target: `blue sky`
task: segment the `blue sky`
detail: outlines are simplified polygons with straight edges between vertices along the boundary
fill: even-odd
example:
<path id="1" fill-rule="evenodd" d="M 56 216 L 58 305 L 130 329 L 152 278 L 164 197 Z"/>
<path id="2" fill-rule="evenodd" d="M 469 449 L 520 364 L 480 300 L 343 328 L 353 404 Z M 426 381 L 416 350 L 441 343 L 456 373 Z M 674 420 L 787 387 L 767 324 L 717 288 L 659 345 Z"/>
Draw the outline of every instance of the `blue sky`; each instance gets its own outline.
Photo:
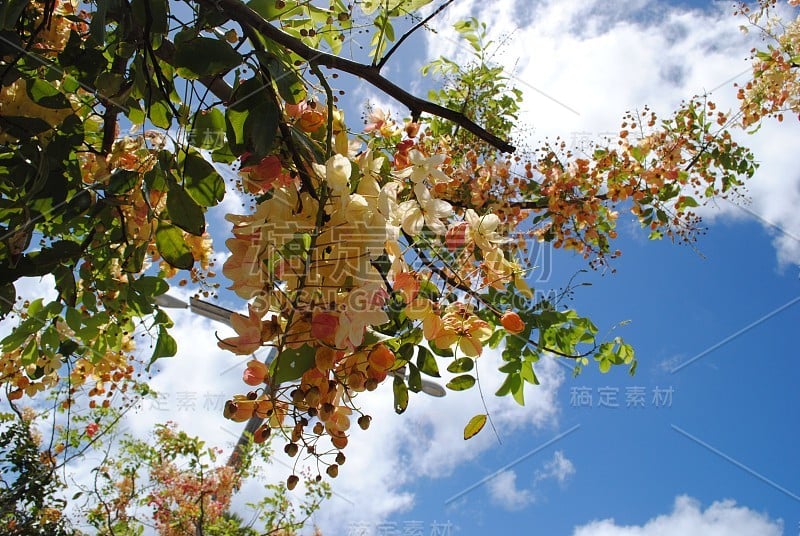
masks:
<path id="1" fill-rule="evenodd" d="M 640 365 L 633 379 L 621 368 L 603 376 L 590 365 L 575 379 L 568 368 L 546 358 L 536 370 L 543 385 L 528 388 L 525 408 L 492 395 L 501 379 L 496 371 L 496 355 L 482 355 L 479 367 L 488 405 L 502 443 L 487 429 L 467 443 L 460 436 L 466 420 L 483 409 L 476 392 L 451 393 L 441 401 L 415 395 L 405 415 L 393 414 L 390 388 L 363 394 L 363 406 L 375 418 L 369 432 L 354 431 L 346 462 L 333 484 L 335 495 L 313 519 L 327 535 L 481 535 L 491 532 L 582 536 L 772 534 L 800 534 L 800 467 L 796 460 L 800 363 L 794 346 L 800 301 L 775 312 L 800 296 L 800 175 L 795 161 L 798 124 L 768 125 L 747 141 L 763 164 L 749 188 L 751 201 L 743 210 L 724 201 L 706 213 L 709 231 L 697 245 L 698 251 L 664 242 L 650 242 L 631 218 L 621 216 L 619 246 L 624 255 L 613 263 L 616 273 L 585 272 L 571 305 L 603 330 L 613 329 L 635 347 Z M 462 50 L 448 26 L 471 13 L 486 21 L 495 39 L 508 35 L 506 47 L 497 55 L 526 94 L 521 123 L 532 129 L 531 141 L 549 136 L 598 138 L 617 129 L 624 111 L 648 104 L 665 116 L 683 99 L 710 89 L 723 108 L 735 105 L 735 91 L 727 81 L 747 69 L 746 56 L 755 39 L 740 33 L 728 3 L 573 0 L 542 1 L 495 0 L 489 10 L 474 0 L 459 0 L 434 25 L 439 33 L 418 34 L 386 68 L 386 74 L 408 90 L 423 91 L 417 67 L 442 53 L 458 59 Z M 194 404 L 167 411 L 150 403 L 125 421 L 129 432 L 145 436 L 156 422 L 171 419 L 213 444 L 230 445 L 240 429 L 222 418 L 219 397 L 241 391 L 241 360 L 216 349 L 214 332 L 227 336 L 225 328 L 179 310 L 174 312 L 179 356 L 161 363 L 152 385 L 172 402 L 191 394 Z M 347 92 L 345 109 L 350 127 L 357 130 L 365 99 L 406 114 L 388 98 L 342 77 L 338 81 Z M 546 281 L 533 282 L 538 291 L 558 288 L 586 264 L 563 251 L 547 251 L 552 269 Z M 219 248 L 230 231 L 221 213 L 242 211 L 239 198 L 230 195 L 209 219 Z M 287 477 L 285 462 L 279 455 L 267 474 L 278 481 Z M 264 486 L 248 484 L 237 504 L 253 499 Z M 224 291 L 221 304 L 243 310 L 244 303 Z M 639 391 L 644 397 L 639 407 L 628 407 L 627 398 Z M 615 394 L 617 407 L 599 407 L 601 397 Z M 577 392 L 591 395 L 591 406 L 575 404 Z M 89 477 L 90 462 L 71 475 L 77 479 Z M 673 369 L 705 353 L 686 367 Z"/>

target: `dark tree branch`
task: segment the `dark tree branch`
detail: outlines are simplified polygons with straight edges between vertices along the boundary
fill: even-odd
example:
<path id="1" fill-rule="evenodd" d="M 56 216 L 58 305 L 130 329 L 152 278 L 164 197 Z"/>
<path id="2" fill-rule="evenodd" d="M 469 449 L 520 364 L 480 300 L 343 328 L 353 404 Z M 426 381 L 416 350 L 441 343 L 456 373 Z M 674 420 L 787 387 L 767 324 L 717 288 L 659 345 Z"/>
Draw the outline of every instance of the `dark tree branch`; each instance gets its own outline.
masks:
<path id="1" fill-rule="evenodd" d="M 306 45 L 300 40 L 282 31 L 263 19 L 260 15 L 238 0 L 194 0 L 210 8 L 217 9 L 238 22 L 240 25 L 253 28 L 272 41 L 290 50 L 305 60 L 319 65 L 349 73 L 367 82 L 408 107 L 413 115 L 425 112 L 452 121 L 503 152 L 510 153 L 516 151 L 514 146 L 487 131 L 460 113 L 423 99 L 414 96 L 381 75 L 378 68 L 343 58 L 314 49 Z"/>

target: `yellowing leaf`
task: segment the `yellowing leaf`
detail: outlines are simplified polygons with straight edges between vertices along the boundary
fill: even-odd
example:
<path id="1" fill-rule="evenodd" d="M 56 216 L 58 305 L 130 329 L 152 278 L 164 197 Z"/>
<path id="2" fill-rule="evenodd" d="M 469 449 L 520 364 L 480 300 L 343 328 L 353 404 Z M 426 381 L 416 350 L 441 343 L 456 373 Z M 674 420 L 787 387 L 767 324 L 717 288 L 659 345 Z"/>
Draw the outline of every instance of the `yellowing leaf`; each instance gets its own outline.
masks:
<path id="1" fill-rule="evenodd" d="M 487 414 L 479 414 L 471 418 L 464 429 L 464 439 L 467 440 L 471 438 L 480 432 L 484 426 L 487 420 Z"/>

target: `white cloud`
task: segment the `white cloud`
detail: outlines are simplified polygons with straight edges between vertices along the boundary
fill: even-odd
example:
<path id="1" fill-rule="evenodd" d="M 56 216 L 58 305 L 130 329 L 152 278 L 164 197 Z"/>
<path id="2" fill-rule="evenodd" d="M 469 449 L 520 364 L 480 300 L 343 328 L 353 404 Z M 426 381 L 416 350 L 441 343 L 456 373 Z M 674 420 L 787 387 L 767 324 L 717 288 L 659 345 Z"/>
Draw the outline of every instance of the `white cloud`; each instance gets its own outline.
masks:
<path id="1" fill-rule="evenodd" d="M 535 479 L 537 482 L 542 480 L 551 479 L 555 479 L 560 485 L 564 485 L 567 479 L 575 473 L 574 463 L 564 455 L 563 451 L 556 451 L 551 460 L 544 465 L 543 469 L 537 472 Z"/>
<path id="2" fill-rule="evenodd" d="M 734 109 L 738 104 L 733 81 L 745 82 L 749 63 L 746 59 L 752 46 L 765 46 L 754 33 L 745 36 L 739 29 L 742 20 L 732 16 L 729 3 L 709 3 L 704 10 L 689 10 L 653 0 L 641 0 L 619 4 L 590 0 L 548 0 L 544 1 L 496 0 L 490 9 L 481 9 L 481 2 L 465 1 L 452 6 L 433 22 L 438 33 L 427 33 L 429 57 L 444 56 L 464 59 L 468 51 L 451 28 L 452 23 L 473 13 L 486 23 L 496 43 L 510 36 L 494 59 L 501 62 L 525 95 L 520 125 L 535 128 L 533 136 L 521 134 L 517 142 L 530 144 L 559 135 L 570 144 L 583 135 L 596 139 L 618 130 L 624 111 L 640 109 L 646 104 L 664 118 L 683 100 L 709 91 L 721 110 Z M 747 187 L 752 202 L 746 211 L 725 202 L 702 212 L 705 218 L 756 219 L 770 231 L 780 264 L 800 263 L 800 216 L 795 209 L 800 199 L 800 176 L 794 143 L 800 133 L 800 124 L 792 117 L 781 123 L 767 123 L 755 136 L 741 135 L 737 139 L 752 150 L 762 165 Z"/>
<path id="3" fill-rule="evenodd" d="M 445 398 L 432 398 L 422 394 L 412 395 L 407 411 L 398 417 L 393 410 L 393 396 L 390 386 L 382 386 L 378 391 L 361 395 L 357 401 L 363 411 L 374 418 L 368 431 L 355 430 L 345 452 L 348 458 L 334 484 L 334 490 L 340 495 L 323 504 L 317 520 L 326 533 L 346 533 L 349 524 L 363 522 L 375 525 L 390 515 L 402 512 L 414 506 L 414 496 L 407 491 L 406 485 L 421 478 L 440 478 L 451 474 L 456 468 L 463 467 L 488 449 L 498 444 L 488 424 L 480 434 L 468 441 L 462 439 L 463 427 L 473 415 L 484 411 L 477 389 L 457 393 L 449 392 Z M 497 352 L 490 351 L 478 358 L 478 371 L 486 397 L 488 409 L 499 432 L 504 435 L 523 429 L 548 427 L 556 424 L 557 412 L 556 394 L 564 379 L 564 371 L 553 359 L 546 359 L 537 364 L 536 373 L 542 385 L 526 387 L 526 406 L 521 407 L 508 397 L 499 398 L 492 395 L 503 379 L 497 368 L 500 357 Z M 476 473 L 475 481 L 482 477 Z M 370 485 L 365 486 L 365 477 Z"/>
<path id="4" fill-rule="evenodd" d="M 517 488 L 516 483 L 517 474 L 512 470 L 507 470 L 500 473 L 488 482 L 487 486 L 491 501 L 502 508 L 511 511 L 520 510 L 524 508 L 534 501 L 534 496 L 530 490 Z"/>
<path id="5" fill-rule="evenodd" d="M 557 481 L 560 485 L 564 485 L 567 479 L 576 472 L 573 463 L 564 455 L 563 451 L 556 451 L 551 459 L 543 463 L 540 469 L 535 472 L 529 488 L 521 488 L 517 486 L 517 473 L 513 470 L 508 469 L 500 472 L 487 481 L 487 490 L 491 501 L 496 505 L 508 511 L 520 510 L 542 498 L 541 493 L 536 492 L 540 482 L 550 479 Z"/>
<path id="6" fill-rule="evenodd" d="M 640 526 L 636 525 L 620 526 L 612 519 L 599 520 L 576 528 L 572 536 L 669 536 L 677 534 L 684 536 L 726 536 L 734 534 L 738 536 L 779 536 L 783 534 L 783 520 L 772 520 L 768 517 L 743 506 L 737 506 L 733 500 L 716 501 L 703 511 L 698 500 L 685 496 L 676 497 L 672 513 L 665 515 L 661 515 L 650 520 Z"/>

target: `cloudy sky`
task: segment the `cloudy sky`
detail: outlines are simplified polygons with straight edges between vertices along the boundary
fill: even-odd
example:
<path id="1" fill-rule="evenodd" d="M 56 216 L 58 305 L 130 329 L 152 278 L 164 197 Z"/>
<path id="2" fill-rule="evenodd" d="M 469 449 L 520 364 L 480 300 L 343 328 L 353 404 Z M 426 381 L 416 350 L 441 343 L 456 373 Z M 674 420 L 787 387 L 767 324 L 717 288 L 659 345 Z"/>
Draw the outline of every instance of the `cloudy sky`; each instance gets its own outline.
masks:
<path id="1" fill-rule="evenodd" d="M 578 536 L 771 535 L 800 533 L 800 468 L 797 462 L 800 360 L 794 345 L 800 298 L 800 211 L 800 169 L 797 165 L 798 124 L 790 122 L 767 126 L 746 141 L 763 165 L 749 186 L 750 203 L 738 207 L 723 201 L 706 213 L 709 229 L 697 249 L 650 241 L 630 218 L 620 219 L 622 257 L 614 265 L 616 273 L 585 273 L 571 306 L 634 345 L 640 364 L 635 378 L 618 369 L 604 376 L 589 367 L 575 379 L 569 365 L 548 359 L 538 363 L 539 387 L 528 386 L 525 408 L 491 395 L 502 380 L 496 370 L 499 357 L 490 353 L 479 359 L 479 373 L 494 426 L 466 443 L 462 438 L 463 425 L 483 408 L 477 391 L 450 393 L 441 400 L 417 394 L 402 417 L 393 414 L 391 388 L 361 396 L 364 411 L 374 417 L 368 432 L 355 431 L 347 450 L 348 460 L 333 483 L 334 496 L 313 519 L 328 535 L 479 535 L 492 533 L 561 534 Z M 424 89 L 417 67 L 442 53 L 458 59 L 465 49 L 450 29 L 453 22 L 473 14 L 487 23 L 495 40 L 506 40 L 497 56 L 526 95 L 522 124 L 532 139 L 560 136 L 575 144 L 617 131 L 623 112 L 648 105 L 664 117 L 682 100 L 708 91 L 723 109 L 735 105 L 734 81 L 745 81 L 746 57 L 756 37 L 740 33 L 729 2 L 554 0 L 495 0 L 491 3 L 459 0 L 431 24 L 438 32 L 421 33 L 387 68 L 386 75 L 409 89 Z M 132 432 L 146 435 L 155 422 L 171 419 L 214 444 L 230 445 L 241 428 L 221 418 L 222 401 L 242 389 L 240 359 L 216 349 L 215 330 L 225 337 L 227 328 L 180 310 L 173 314 L 179 357 L 164 361 L 152 384 L 169 404 L 148 403 L 125 423 Z M 585 264 L 562 251 L 539 252 L 551 271 L 534 286 L 543 291 L 562 287 Z M 363 101 L 393 102 L 343 79 L 352 99 L 346 111 L 352 127 L 357 127 Z M 269 472 L 277 481 L 287 476 L 286 460 L 278 458 Z M 228 293 L 220 301 L 235 310 L 244 307 Z M 229 227 L 223 223 L 214 241 L 222 245 Z M 225 202 L 227 211 L 241 210 L 237 199 Z M 244 495 L 258 494 L 258 486 L 249 485 Z"/>

